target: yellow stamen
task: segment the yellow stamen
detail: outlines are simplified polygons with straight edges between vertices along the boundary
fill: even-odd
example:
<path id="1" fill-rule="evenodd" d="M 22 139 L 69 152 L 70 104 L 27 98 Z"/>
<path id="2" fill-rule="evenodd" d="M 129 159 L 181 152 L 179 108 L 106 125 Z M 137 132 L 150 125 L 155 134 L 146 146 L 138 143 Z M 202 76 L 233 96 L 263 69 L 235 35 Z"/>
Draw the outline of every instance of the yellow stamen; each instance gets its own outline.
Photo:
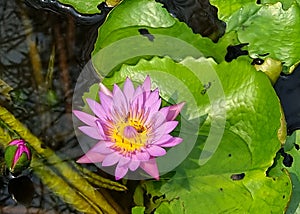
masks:
<path id="1" fill-rule="evenodd" d="M 115 149 L 125 154 L 127 153 L 131 153 L 135 151 L 140 151 L 142 147 L 146 146 L 147 138 L 147 133 L 148 129 L 147 128 L 142 122 L 137 120 L 133 120 L 132 118 L 129 118 L 125 121 L 123 121 L 117 124 L 116 125 L 111 136 L 112 140 L 115 144 L 112 149 Z M 125 128 L 127 127 L 129 126 L 133 127 L 136 131 L 136 135 L 132 137 L 125 136 L 124 133 Z"/>

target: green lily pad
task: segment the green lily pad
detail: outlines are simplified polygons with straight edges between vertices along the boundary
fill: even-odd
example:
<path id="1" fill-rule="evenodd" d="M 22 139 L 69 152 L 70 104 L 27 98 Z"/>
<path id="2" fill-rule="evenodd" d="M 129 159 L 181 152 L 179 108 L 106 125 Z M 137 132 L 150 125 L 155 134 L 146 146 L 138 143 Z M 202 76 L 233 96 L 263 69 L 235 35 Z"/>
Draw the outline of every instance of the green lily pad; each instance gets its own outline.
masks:
<path id="1" fill-rule="evenodd" d="M 111 47 L 112 51 L 107 55 L 114 60 L 116 54 L 123 54 L 129 52 L 131 53 L 136 50 L 140 51 L 139 55 L 152 56 L 156 55 L 163 56 L 167 55 L 179 61 L 188 56 L 199 57 L 201 56 L 212 57 L 218 62 L 224 61 L 226 53 L 226 49 L 229 44 L 236 43 L 236 37 L 234 36 L 219 40 L 219 43 L 213 43 L 209 38 L 204 38 L 198 34 L 194 34 L 190 28 L 184 23 L 179 21 L 170 15 L 166 9 L 159 3 L 152 0 L 131 0 L 129 1 L 124 1 L 119 5 L 109 14 L 105 23 L 99 28 L 98 35 L 94 50 L 92 54 L 95 57 L 103 48 Z M 122 40 L 127 45 L 119 45 Z M 189 46 L 197 50 L 192 52 Z M 93 61 L 95 63 L 98 59 L 94 57 Z M 136 64 L 137 60 L 131 63 Z M 174 42 L 175 37 L 178 42 Z M 119 41 L 118 45 L 114 44 Z M 155 48 L 156 52 L 152 52 Z"/>
<path id="2" fill-rule="evenodd" d="M 282 1 L 276 0 L 261 0 L 261 3 L 264 4 L 274 4 L 280 2 L 282 3 L 284 9 L 288 9 L 294 2 L 297 2 L 299 5 L 300 1 L 298 0 L 280 0 Z"/>
<path id="3" fill-rule="evenodd" d="M 141 207 L 137 206 L 135 207 L 133 207 L 132 210 L 132 214 L 144 214 L 145 208 L 146 207 L 139 206 Z"/>
<path id="4" fill-rule="evenodd" d="M 300 12 L 299 1 L 261 1 L 261 4 L 255 4 L 256 1 L 244 0 L 238 0 L 229 5 L 226 1 L 214 0 L 212 2 L 220 11 L 220 15 L 227 24 L 226 32 L 236 32 L 239 42 L 244 43 L 249 43 L 248 48 L 249 53 L 252 58 L 256 58 L 268 53 L 268 57 L 281 61 L 284 65 L 284 71 L 290 72 L 293 68 L 300 60 L 299 54 L 300 48 L 300 42 L 299 38 L 300 30 L 300 19 L 299 21 Z"/>
<path id="5" fill-rule="evenodd" d="M 298 4 L 294 4 L 287 10 L 283 10 L 281 2 L 273 5 L 264 5 L 252 16 L 247 19 L 238 29 L 238 38 L 243 43 L 249 43 L 249 52 L 252 57 L 256 57 L 260 54 L 269 53 L 270 57 L 281 61 L 285 63 L 284 65 L 289 67 L 297 63 L 300 59 L 299 55 L 300 47 L 300 41 L 299 37 L 300 31 L 300 22 L 299 18 L 300 14 L 300 8 Z"/>
<path id="6" fill-rule="evenodd" d="M 291 200 L 288 208 L 286 213 L 288 214 L 299 213 L 300 211 L 300 167 L 299 169 L 300 163 L 300 152 L 299 148 L 300 142 L 300 131 L 298 130 L 297 130 L 287 139 L 287 143 L 285 145 L 285 150 L 288 154 L 292 156 L 293 160 L 291 167 L 287 167 L 283 165 L 282 160 L 278 165 L 282 168 L 286 168 L 290 174 L 291 179 L 293 184 L 293 188 Z"/>
<path id="7" fill-rule="evenodd" d="M 253 213 L 261 212 L 266 213 L 282 213 L 286 209 L 291 193 L 292 186 L 289 176 L 284 172 L 274 177 L 268 177 L 266 173 L 280 147 L 280 143 L 277 137 L 277 132 L 280 126 L 280 107 L 278 99 L 267 77 L 261 72 L 256 71 L 244 57 L 230 63 L 217 64 L 210 59 L 201 58 L 196 60 L 190 57 L 179 63 L 169 58 L 155 58 L 149 61 L 143 59 L 135 66 L 123 65 L 121 69 L 103 80 L 104 84 L 109 86 L 115 83 L 122 84 L 126 77 L 130 77 L 133 81 L 142 83 L 146 75 L 150 75 L 154 85 L 160 89 L 160 93 L 163 99 L 172 103 L 183 101 L 187 101 L 187 105 L 181 115 L 189 122 L 203 114 L 208 114 L 207 119 L 198 131 L 193 148 L 186 159 L 177 167 L 173 176 L 166 175 L 162 177 L 160 181 L 145 181 L 142 186 L 150 198 L 151 204 L 145 204 L 147 214 L 155 209 L 157 213 L 181 213 L 197 213 L 200 209 L 204 213 L 222 213 L 226 212 Z M 219 143 L 214 150 L 207 145 L 211 129 L 221 128 L 213 125 L 216 120 L 219 125 L 224 121 L 224 129 Z M 190 146 L 191 136 L 185 137 L 183 143 L 177 146 L 182 149 L 186 146 Z M 214 94 L 220 82 L 224 92 L 218 91 L 223 97 Z M 203 161 L 200 156 L 210 151 L 212 154 Z M 163 160 L 158 159 L 159 169 L 164 167 Z M 194 105 L 190 105 L 190 98 L 194 99 L 197 110 Z M 188 93 L 193 95 L 185 100 Z M 205 84 L 211 83 L 210 88 Z M 218 75 L 211 75 L 214 71 Z M 223 108 L 226 117 L 222 112 Z M 205 89 L 205 93 L 200 93 Z"/>
<path id="8" fill-rule="evenodd" d="M 96 7 L 102 2 L 104 2 L 104 0 L 88 0 L 90 1 L 82 0 L 60 0 L 58 1 L 64 4 L 73 6 L 78 12 L 85 14 L 93 14 L 100 13 L 99 9 Z"/>
<path id="9" fill-rule="evenodd" d="M 100 42 L 106 39 L 109 34 L 114 31 L 118 29 L 127 28 L 133 26 L 146 26 L 154 28 L 163 27 L 171 27 L 175 22 L 174 18 L 171 17 L 167 11 L 161 6 L 163 5 L 155 2 L 156 1 L 140 0 L 133 0 L 127 1 L 125 0 L 118 5 L 109 15 L 104 25 L 99 28 Z"/>
<path id="10" fill-rule="evenodd" d="M 230 1 L 230 4 L 228 1 L 220 0 L 210 0 L 210 3 L 218 8 L 218 15 L 221 20 L 225 21 L 235 12 L 239 10 L 243 10 L 241 9 L 244 8 L 246 4 L 252 4 L 256 2 L 255 0 L 236 0 Z"/>

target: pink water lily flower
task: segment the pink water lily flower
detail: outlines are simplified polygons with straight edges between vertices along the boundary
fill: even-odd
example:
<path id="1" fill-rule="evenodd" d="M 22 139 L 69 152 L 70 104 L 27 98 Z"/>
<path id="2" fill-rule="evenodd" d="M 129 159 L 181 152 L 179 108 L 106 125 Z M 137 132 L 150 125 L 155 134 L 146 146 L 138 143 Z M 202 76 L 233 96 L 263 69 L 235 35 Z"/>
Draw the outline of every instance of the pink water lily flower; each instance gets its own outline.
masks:
<path id="1" fill-rule="evenodd" d="M 159 172 L 155 157 L 166 155 L 166 150 L 162 147 L 172 147 L 182 142 L 182 138 L 170 136 L 170 131 L 171 133 L 179 123 L 175 119 L 183 107 L 184 103 L 174 105 L 161 108 L 161 102 L 158 89 L 151 91 L 151 81 L 148 75 L 143 84 L 139 86 L 135 89 L 131 80 L 127 78 L 124 84 L 123 91 L 115 84 L 112 92 L 102 84 L 100 82 L 100 89 L 99 93 L 100 103 L 90 99 L 86 100 L 94 115 L 89 114 L 81 111 L 75 110 L 72 112 L 86 125 L 78 127 L 82 132 L 90 137 L 100 141 L 76 162 L 81 163 L 102 163 L 103 167 L 116 165 L 115 172 L 115 177 L 117 180 L 122 178 L 127 174 L 128 170 L 135 171 L 140 167 L 142 169 L 155 179 L 159 179 Z"/>

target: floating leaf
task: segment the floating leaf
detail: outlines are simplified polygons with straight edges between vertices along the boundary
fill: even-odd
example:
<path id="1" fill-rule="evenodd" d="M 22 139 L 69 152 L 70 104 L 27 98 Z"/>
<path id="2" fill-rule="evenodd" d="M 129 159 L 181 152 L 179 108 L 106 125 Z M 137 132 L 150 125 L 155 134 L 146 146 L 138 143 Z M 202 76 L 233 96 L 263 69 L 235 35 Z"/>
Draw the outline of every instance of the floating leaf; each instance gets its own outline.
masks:
<path id="1" fill-rule="evenodd" d="M 203 56 L 212 57 L 218 62 L 224 61 L 228 44 L 235 43 L 235 36 L 222 39 L 217 43 L 213 43 L 209 38 L 204 38 L 198 34 L 194 34 L 190 28 L 184 23 L 174 19 L 162 5 L 152 0 L 131 0 L 129 1 L 124 1 L 110 12 L 105 23 L 99 29 L 98 36 L 93 53 L 93 63 L 98 71 L 104 71 L 106 75 L 112 68 L 107 69 L 98 63 L 102 60 L 116 66 L 125 61 L 133 58 L 137 59 L 142 56 L 169 56 L 179 61 L 188 56 L 198 57 Z M 124 58 L 119 63 L 120 55 Z M 145 35 L 143 32 L 147 32 L 147 38 Z M 130 63 L 135 64 L 137 60 Z M 149 35 L 152 38 L 149 41 Z"/>
<path id="2" fill-rule="evenodd" d="M 219 0 L 215 0 L 211 3 L 217 6 L 223 15 L 224 19 L 227 23 L 227 32 L 235 31 L 238 36 L 238 40 L 242 43 L 249 43 L 248 48 L 249 53 L 252 58 L 256 58 L 260 55 L 269 53 L 268 57 L 281 61 L 284 65 L 286 70 L 293 69 L 293 66 L 300 61 L 299 53 L 300 47 L 299 37 L 300 31 L 300 21 L 298 18 L 300 15 L 299 1 L 295 1 L 291 4 L 287 1 L 283 1 L 286 7 L 284 9 L 281 2 L 276 1 L 277 3 L 275 4 L 256 4 L 255 1 L 243 0 L 235 1 L 233 5 Z M 270 2 L 274 3 L 275 1 L 264 1 L 262 3 Z"/>
<path id="3" fill-rule="evenodd" d="M 117 83 L 122 83 L 128 76 L 134 81 L 141 82 L 146 75 L 150 75 L 153 82 L 160 90 L 162 98 L 172 103 L 187 99 L 187 91 L 193 95 L 199 111 L 194 110 L 193 105 L 187 105 L 186 111 L 182 116 L 190 116 L 188 120 L 207 113 L 209 117 L 199 131 L 199 135 L 196 139 L 196 144 L 186 160 L 176 169 L 176 173 L 170 180 L 167 176 L 160 181 L 148 181 L 142 185 L 146 192 L 151 196 L 150 201 L 157 199 L 155 203 L 147 207 L 146 212 L 152 212 L 155 208 L 158 213 L 179 211 L 176 213 L 196 213 L 200 210 L 205 210 L 205 213 L 240 212 L 256 213 L 257 212 L 273 213 L 283 212 L 287 206 L 291 193 L 291 183 L 288 175 L 283 172 L 275 177 L 266 177 L 266 172 L 273 163 L 274 156 L 281 146 L 276 133 L 280 127 L 280 104 L 267 76 L 257 71 L 243 58 L 227 63 L 216 64 L 211 60 L 203 58 L 196 60 L 189 57 L 178 64 L 169 58 L 154 58 L 150 61 L 142 60 L 135 66 L 129 66 L 123 65 L 120 71 L 114 72 L 111 76 L 104 79 L 103 84 L 110 85 Z M 222 122 L 221 109 L 226 111 L 224 132 L 220 142 L 212 156 L 199 165 L 199 157 L 206 152 L 212 152 L 206 148 L 210 130 L 214 121 Z M 220 97 L 215 97 L 213 101 L 209 97 L 218 86 L 219 80 L 224 91 L 224 100 Z M 191 139 L 191 135 L 180 144 L 189 146 Z M 208 82 L 212 83 L 209 88 L 203 86 Z M 199 93 L 206 88 L 207 92 L 203 94 Z M 214 108 L 214 103 L 218 103 L 219 108 Z M 210 75 L 215 70 L 217 76 Z M 186 103 L 191 103 L 188 99 Z"/>
<path id="4" fill-rule="evenodd" d="M 299 207 L 300 199 L 300 167 L 299 169 L 300 163 L 300 152 L 299 148 L 300 142 L 300 131 L 296 130 L 288 139 L 287 146 L 286 144 L 285 149 L 286 153 L 292 156 L 293 160 L 290 167 L 288 167 L 284 166 L 282 161 L 278 164 L 281 168 L 285 168 L 289 171 L 293 185 L 293 192 L 291 200 L 288 208 L 286 213 L 288 214 L 299 213 L 300 211 L 300 205 Z"/>
<path id="5" fill-rule="evenodd" d="M 96 7 L 102 2 L 106 2 L 103 0 L 88 0 L 90 1 L 82 0 L 59 0 L 61 3 L 73 6 L 78 12 L 85 14 L 91 14 L 100 13 L 100 10 Z"/>

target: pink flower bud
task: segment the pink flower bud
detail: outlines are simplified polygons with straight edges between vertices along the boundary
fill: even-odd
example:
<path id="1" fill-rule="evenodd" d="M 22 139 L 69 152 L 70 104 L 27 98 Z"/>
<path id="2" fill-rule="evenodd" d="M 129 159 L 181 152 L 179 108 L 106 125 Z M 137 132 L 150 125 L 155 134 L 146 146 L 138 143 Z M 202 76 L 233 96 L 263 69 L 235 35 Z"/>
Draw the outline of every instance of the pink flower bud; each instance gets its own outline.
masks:
<path id="1" fill-rule="evenodd" d="M 5 150 L 5 161 L 8 168 L 10 172 L 15 173 L 19 173 L 28 167 L 30 163 L 31 159 L 31 155 L 30 150 L 23 139 L 16 139 L 12 141 L 11 141 Z"/>

